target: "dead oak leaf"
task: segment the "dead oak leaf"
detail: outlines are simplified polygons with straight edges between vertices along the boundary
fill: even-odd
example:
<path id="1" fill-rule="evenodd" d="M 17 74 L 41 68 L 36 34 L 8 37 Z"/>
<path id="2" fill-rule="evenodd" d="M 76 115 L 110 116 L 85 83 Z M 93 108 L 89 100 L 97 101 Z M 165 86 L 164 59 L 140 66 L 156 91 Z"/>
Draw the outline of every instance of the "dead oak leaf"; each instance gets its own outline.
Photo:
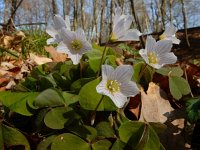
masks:
<path id="1" fill-rule="evenodd" d="M 50 53 L 51 56 L 54 62 L 62 62 L 66 61 L 67 57 L 67 55 L 62 53 L 57 52 L 53 46 L 45 46 L 45 50 Z"/>
<path id="2" fill-rule="evenodd" d="M 160 96 L 160 87 L 154 83 L 153 82 L 149 83 L 149 87 L 146 94 L 142 88 L 141 93 L 141 99 L 142 103 L 140 119 L 139 119 L 140 121 L 155 122 L 159 122 L 163 123 L 168 120 L 167 119 L 166 113 L 174 110 L 171 106 L 168 100 L 166 100 Z"/>
<path id="3" fill-rule="evenodd" d="M 52 59 L 46 57 L 38 56 L 32 53 L 28 54 L 30 55 L 30 60 L 32 60 L 36 65 L 40 65 L 50 62 L 52 62 Z"/>

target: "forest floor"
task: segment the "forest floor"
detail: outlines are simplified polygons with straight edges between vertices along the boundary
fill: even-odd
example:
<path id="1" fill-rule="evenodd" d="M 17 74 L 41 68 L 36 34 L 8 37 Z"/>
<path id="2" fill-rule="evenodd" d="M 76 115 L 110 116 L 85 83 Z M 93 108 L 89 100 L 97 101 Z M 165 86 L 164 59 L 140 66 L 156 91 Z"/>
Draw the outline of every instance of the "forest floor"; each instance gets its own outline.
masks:
<path id="1" fill-rule="evenodd" d="M 66 60 L 66 56 L 61 55 L 56 53 L 53 47 L 44 48 L 46 41 L 45 36 L 39 43 L 44 52 L 45 56 L 37 53 L 33 54 L 29 51 L 26 57 L 22 56 L 23 52 L 22 50 L 23 44 L 22 42 L 25 36 L 23 33 L 20 33 L 15 35 L 9 36 L 11 35 L 0 35 L 0 50 L 6 51 L 9 49 L 14 50 L 10 52 L 6 52 L 6 55 L 0 59 L 0 91 L 13 90 L 13 86 L 20 82 L 22 79 L 26 78 L 32 69 L 36 66 L 46 62 L 57 62 Z M 199 86 L 200 88 L 200 27 L 195 27 L 197 28 L 192 28 L 188 29 L 188 36 L 190 44 L 190 47 L 188 47 L 185 37 L 184 30 L 179 30 L 176 34 L 177 38 L 181 40 L 180 45 L 174 45 L 172 50 L 178 58 L 177 66 L 178 64 L 185 71 L 192 90 L 196 96 L 200 96 Z M 159 81 L 154 81 L 155 83 L 160 82 L 160 87 L 166 91 L 168 91 L 170 87 L 166 87 L 166 83 L 164 78 L 160 78 L 157 76 Z M 128 43 L 128 44 L 132 45 L 138 49 L 140 48 L 138 42 Z M 197 144 L 199 142 L 198 131 L 196 137 L 197 138 L 193 139 L 194 144 Z M 39 40 L 30 40 L 29 46 L 31 49 L 33 46 L 33 42 Z M 7 54 L 9 54 L 9 56 L 16 55 L 13 61 L 10 56 L 7 59 Z M 111 47 L 115 47 L 117 50 L 116 45 L 120 43 L 117 43 L 109 45 Z M 156 39 L 159 36 L 155 34 L 153 35 Z M 48 55 L 51 56 L 51 59 L 47 58 Z M 174 142 L 175 146 L 177 144 L 175 140 Z M 26 39 L 26 45 L 28 41 Z M 192 132 L 190 135 L 191 136 Z"/>

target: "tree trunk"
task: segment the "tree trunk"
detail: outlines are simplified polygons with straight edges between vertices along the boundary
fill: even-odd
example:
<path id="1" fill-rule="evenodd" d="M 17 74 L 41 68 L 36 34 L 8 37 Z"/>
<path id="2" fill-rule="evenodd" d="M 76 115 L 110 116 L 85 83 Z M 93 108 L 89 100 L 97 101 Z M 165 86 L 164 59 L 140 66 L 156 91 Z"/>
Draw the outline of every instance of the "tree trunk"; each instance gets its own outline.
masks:
<path id="1" fill-rule="evenodd" d="M 112 0 L 110 2 L 110 35 L 112 31 L 113 21 L 113 14 L 114 10 L 113 12 L 114 7 L 113 9 L 114 5 L 114 1 Z"/>
<path id="2" fill-rule="evenodd" d="M 118 0 L 118 3 L 122 10 L 123 13 L 124 9 L 124 5 L 125 3 L 124 2 L 126 1 L 122 0 Z M 114 1 L 115 1 L 116 0 L 114 0 Z"/>
<path id="3" fill-rule="evenodd" d="M 190 48 L 190 43 L 188 38 L 187 27 L 187 15 L 185 5 L 184 0 L 181 0 L 182 8 L 183 19 L 184 23 L 185 35 L 186 40 L 188 48 L 189 46 Z"/>
<path id="4" fill-rule="evenodd" d="M 91 40 L 95 40 L 93 39 L 97 40 L 98 36 L 97 38 L 98 29 L 97 27 L 98 15 L 98 7 L 97 7 L 99 3 L 99 0 L 93 0 L 93 16 L 92 20 L 91 35 Z M 96 32 L 95 36 L 94 38 L 94 34 Z"/>
<path id="5" fill-rule="evenodd" d="M 85 3 L 85 0 L 81 0 L 81 22 L 82 28 L 85 32 L 85 7 L 84 9 L 85 5 L 84 7 Z"/>
<path id="6" fill-rule="evenodd" d="M 160 26 L 160 17 L 162 16 L 160 6 L 161 8 L 160 3 L 159 1 L 161 0 L 155 0 L 155 2 L 157 6 L 157 9 L 156 18 L 157 16 L 156 21 L 156 32 L 159 32 L 164 29 L 163 25 L 162 23 L 160 27 L 159 24 Z"/>
<path id="7" fill-rule="evenodd" d="M 8 20 L 9 16 L 9 10 L 8 12 L 9 6 L 9 0 L 4 0 L 5 5 L 4 10 L 4 24 L 6 24 Z"/>
<path id="8" fill-rule="evenodd" d="M 132 13 L 133 16 L 136 24 L 137 25 L 137 29 L 141 32 L 142 32 L 141 29 L 140 22 L 139 24 L 138 18 L 135 12 L 134 0 L 130 0 Z M 140 36 L 140 40 L 142 48 L 146 47 L 145 46 L 144 41 L 142 36 Z"/>
<path id="9" fill-rule="evenodd" d="M 161 16 L 163 29 L 165 29 L 165 24 L 166 10 L 166 0 L 161 0 Z"/>
<path id="10" fill-rule="evenodd" d="M 169 3 L 169 7 L 170 19 L 170 20 L 171 25 L 173 20 L 172 11 L 172 4 L 173 0 L 170 0 Z"/>
<path id="11" fill-rule="evenodd" d="M 11 15 L 7 23 L 3 25 L 3 30 L 6 31 L 11 31 L 11 33 L 14 29 L 15 31 L 14 21 L 16 13 L 17 10 L 23 1 L 24 0 L 20 0 L 17 4 L 17 0 L 11 0 Z"/>
<path id="12" fill-rule="evenodd" d="M 103 33 L 104 23 L 104 12 L 105 4 L 105 0 L 102 0 L 101 10 L 101 14 L 100 25 L 100 30 L 99 43 L 102 44 L 102 40 L 104 33 L 103 35 L 104 31 Z"/>
<path id="13" fill-rule="evenodd" d="M 78 13 L 77 10 L 78 12 L 77 6 L 78 8 L 78 1 L 76 0 L 74 0 L 74 9 L 73 14 L 74 12 L 73 18 L 74 16 L 73 21 L 73 25 L 75 31 L 77 28 L 78 17 Z"/>
<path id="14" fill-rule="evenodd" d="M 150 6 L 151 10 L 152 17 L 151 15 L 152 18 L 151 23 L 152 23 L 152 27 L 153 31 L 156 31 L 156 26 L 155 15 L 155 11 L 154 13 L 155 9 L 153 5 L 153 0 L 151 0 Z"/>
<path id="15" fill-rule="evenodd" d="M 56 0 L 52 0 L 52 10 L 53 14 L 57 14 L 58 12 L 57 3 L 56 5 Z"/>
<path id="16" fill-rule="evenodd" d="M 63 6 L 63 16 L 65 17 L 67 14 L 69 17 L 70 13 L 70 10 L 71 6 L 70 8 L 71 4 L 71 0 L 62 0 Z"/>

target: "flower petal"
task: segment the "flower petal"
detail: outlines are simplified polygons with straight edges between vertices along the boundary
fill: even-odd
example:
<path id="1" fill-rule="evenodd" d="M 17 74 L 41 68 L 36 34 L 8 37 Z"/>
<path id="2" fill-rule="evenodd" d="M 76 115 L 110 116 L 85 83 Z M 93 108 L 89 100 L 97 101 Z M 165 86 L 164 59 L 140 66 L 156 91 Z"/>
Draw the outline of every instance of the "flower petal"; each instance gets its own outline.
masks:
<path id="1" fill-rule="evenodd" d="M 171 36 L 175 34 L 177 30 L 175 26 L 172 24 L 168 27 L 167 27 L 163 34 L 166 36 Z"/>
<path id="2" fill-rule="evenodd" d="M 173 52 L 169 52 L 171 53 L 166 53 L 162 55 L 160 55 L 160 56 L 159 60 L 160 58 L 159 64 L 164 64 L 162 65 L 168 64 L 172 64 L 176 63 L 177 59 L 177 58 L 174 54 Z"/>
<path id="3" fill-rule="evenodd" d="M 139 41 L 139 36 L 143 35 L 138 31 L 140 30 L 134 29 L 129 29 L 122 38 L 119 38 L 118 41 Z"/>
<path id="4" fill-rule="evenodd" d="M 180 44 L 180 40 L 178 39 L 174 36 L 170 37 L 167 37 L 164 39 L 169 40 L 173 41 L 171 42 L 175 44 Z"/>
<path id="5" fill-rule="evenodd" d="M 71 42 L 76 38 L 76 36 L 75 32 L 67 30 L 68 29 L 62 28 L 60 34 L 62 38 L 64 43 L 69 47 Z"/>
<path id="6" fill-rule="evenodd" d="M 62 43 L 58 43 L 60 44 L 56 47 L 57 52 L 68 54 L 70 50 L 69 50 L 65 44 L 61 42 Z"/>
<path id="7" fill-rule="evenodd" d="M 56 14 L 54 17 L 54 21 L 55 29 L 58 30 L 59 30 L 64 27 L 65 28 L 67 28 L 65 21 L 60 15 Z"/>
<path id="8" fill-rule="evenodd" d="M 156 44 L 156 40 L 151 36 L 148 36 L 146 42 L 145 48 L 147 51 L 148 52 L 155 51 Z"/>
<path id="9" fill-rule="evenodd" d="M 116 7 L 118 8 L 115 8 L 115 13 L 114 20 L 113 24 L 116 25 L 119 20 L 120 16 L 122 13 L 122 11 L 120 7 Z"/>
<path id="10" fill-rule="evenodd" d="M 116 80 L 121 83 L 130 81 L 132 77 L 133 73 L 133 69 L 132 66 L 128 65 L 121 65 L 119 66 L 118 66 L 112 74 L 110 78 L 114 80 Z"/>
<path id="11" fill-rule="evenodd" d="M 86 41 L 86 37 L 83 29 L 82 28 L 78 28 L 76 31 L 76 38 L 81 40 L 82 41 Z"/>
<path id="12" fill-rule="evenodd" d="M 106 88 L 106 81 L 102 80 L 104 81 L 102 81 L 97 85 L 96 89 L 97 93 L 101 94 L 106 95 L 108 96 L 109 94 L 109 92 Z"/>
<path id="13" fill-rule="evenodd" d="M 66 28 L 69 30 L 71 30 L 70 21 L 70 19 L 68 15 L 65 16 L 65 20 Z"/>
<path id="14" fill-rule="evenodd" d="M 58 33 L 53 26 L 47 26 L 46 31 L 51 37 L 55 37 Z"/>
<path id="15" fill-rule="evenodd" d="M 74 65 L 77 65 L 79 63 L 82 56 L 83 55 L 78 54 L 80 53 L 73 54 L 72 55 L 71 50 L 68 54 L 68 57 L 71 58 L 72 61 Z"/>
<path id="16" fill-rule="evenodd" d="M 139 53 L 148 65 L 149 62 L 147 54 L 147 50 L 145 49 L 141 49 L 140 51 L 139 49 Z"/>
<path id="17" fill-rule="evenodd" d="M 139 92 L 139 90 L 135 82 L 131 81 L 130 81 L 126 83 L 122 83 L 120 87 L 121 90 L 119 90 L 123 93 L 122 94 L 128 97 L 137 95 Z"/>
<path id="18" fill-rule="evenodd" d="M 114 24 L 113 31 L 114 34 L 117 38 L 118 39 L 124 35 L 125 33 L 125 31 L 123 27 L 124 27 L 125 20 L 124 19 L 120 19 L 117 23 L 115 26 Z"/>
<path id="19" fill-rule="evenodd" d="M 151 66 L 156 69 L 159 69 L 163 67 L 163 64 L 148 64 Z"/>
<path id="20" fill-rule="evenodd" d="M 172 41 L 170 40 L 161 40 L 156 43 L 156 47 L 155 48 L 156 54 L 161 55 L 161 54 L 170 52 L 173 45 L 172 46 Z"/>
<path id="21" fill-rule="evenodd" d="M 130 27 L 132 23 L 133 19 L 132 16 L 128 15 L 125 15 L 125 19 L 124 28 L 126 32 Z"/>
<path id="22" fill-rule="evenodd" d="M 46 43 L 47 41 L 47 45 L 52 44 L 58 43 L 56 42 L 58 41 L 54 38 L 51 38 L 47 39 Z"/>
<path id="23" fill-rule="evenodd" d="M 127 97 L 120 92 L 112 94 L 110 93 L 109 95 L 111 96 L 109 96 L 113 102 L 118 108 L 122 108 L 127 101 Z"/>
<path id="24" fill-rule="evenodd" d="M 111 74 L 114 72 L 114 68 L 112 66 L 108 65 L 102 65 L 102 80 L 106 80 L 110 78 Z"/>

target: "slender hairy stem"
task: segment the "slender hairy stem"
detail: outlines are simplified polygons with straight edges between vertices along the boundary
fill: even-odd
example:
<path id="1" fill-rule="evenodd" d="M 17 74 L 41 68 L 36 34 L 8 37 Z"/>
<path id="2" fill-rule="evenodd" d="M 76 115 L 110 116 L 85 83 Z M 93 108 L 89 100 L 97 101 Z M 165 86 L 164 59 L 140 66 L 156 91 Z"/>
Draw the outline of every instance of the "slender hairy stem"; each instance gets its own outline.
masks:
<path id="1" fill-rule="evenodd" d="M 147 64 L 145 64 L 144 68 L 142 70 L 139 75 L 138 82 L 139 82 L 144 73 L 147 68 Z"/>
<path id="2" fill-rule="evenodd" d="M 109 42 L 107 42 L 104 47 L 104 48 L 100 62 L 99 67 L 97 74 L 97 79 L 100 75 L 101 65 L 102 65 L 104 56 L 106 51 L 107 46 Z"/>
<path id="3" fill-rule="evenodd" d="M 106 51 L 106 49 L 111 39 L 111 37 L 112 33 L 109 37 L 109 38 L 104 47 L 104 48 L 100 62 L 99 67 L 97 74 L 97 79 L 100 75 L 101 65 L 102 65 L 104 56 Z"/>
<path id="4" fill-rule="evenodd" d="M 184 69 L 184 74 L 187 82 L 189 83 L 188 80 L 187 71 L 185 66 Z M 190 88 L 190 93 L 191 97 L 195 97 L 194 96 L 191 89 Z"/>
<path id="5" fill-rule="evenodd" d="M 83 76 L 83 64 L 84 66 L 83 61 L 81 58 L 80 63 L 80 78 L 84 77 Z"/>
<path id="6" fill-rule="evenodd" d="M 95 108 L 95 109 L 91 114 L 91 125 L 93 125 L 95 121 L 96 113 L 97 110 L 102 101 L 103 101 L 104 96 L 103 94 L 97 105 Z"/>
<path id="7" fill-rule="evenodd" d="M 102 95 L 102 96 L 96 107 L 94 111 L 96 112 L 104 97 L 104 95 Z"/>

